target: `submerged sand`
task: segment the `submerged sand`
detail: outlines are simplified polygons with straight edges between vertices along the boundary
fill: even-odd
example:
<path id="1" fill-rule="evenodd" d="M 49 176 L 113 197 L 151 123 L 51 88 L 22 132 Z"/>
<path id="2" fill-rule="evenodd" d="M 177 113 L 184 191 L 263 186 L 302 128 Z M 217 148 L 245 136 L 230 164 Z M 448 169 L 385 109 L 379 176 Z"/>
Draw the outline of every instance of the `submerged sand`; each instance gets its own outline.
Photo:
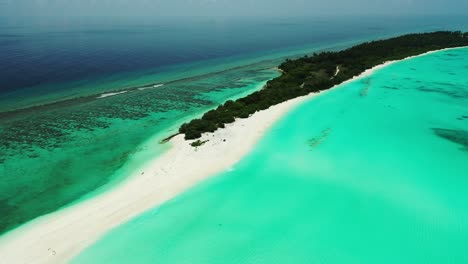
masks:
<path id="1" fill-rule="evenodd" d="M 113 228 L 152 208 L 161 204 L 211 176 L 230 168 L 249 152 L 256 143 L 269 128 L 274 123 L 297 105 L 319 94 L 310 95 L 293 99 L 256 113 L 247 119 L 239 119 L 212 134 L 204 134 L 201 141 L 210 140 L 200 147 L 196 149 L 183 139 L 183 135 L 176 136 L 171 141 L 172 147 L 164 154 L 136 172 L 121 184 L 102 194 L 78 204 L 37 219 L 5 235 L 0 238 L 0 264 L 7 263 L 66 263 Z M 387 62 L 364 72 L 350 81 L 370 75 L 375 71 L 394 62 Z"/>

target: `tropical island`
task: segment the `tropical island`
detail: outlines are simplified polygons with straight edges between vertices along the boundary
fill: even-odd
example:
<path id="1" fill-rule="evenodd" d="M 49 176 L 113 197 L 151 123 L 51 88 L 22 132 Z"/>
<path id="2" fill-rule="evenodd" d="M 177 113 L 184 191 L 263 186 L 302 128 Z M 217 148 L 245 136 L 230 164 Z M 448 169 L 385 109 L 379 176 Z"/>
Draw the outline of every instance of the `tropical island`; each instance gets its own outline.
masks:
<path id="1" fill-rule="evenodd" d="M 179 132 L 185 135 L 186 140 L 201 138 L 202 133 L 215 131 L 219 128 L 224 128 L 226 124 L 233 123 L 236 118 L 246 118 L 258 111 L 264 110 L 272 106 L 294 98 L 329 89 L 359 75 L 365 71 L 388 61 L 394 61 L 436 50 L 459 47 L 468 46 L 468 32 L 439 31 L 430 33 L 411 34 L 384 40 L 368 42 L 337 52 L 323 52 L 293 60 L 287 60 L 278 67 L 282 75 L 268 82 L 263 89 L 238 100 L 230 100 L 214 109 L 207 112 L 199 119 L 195 119 L 181 126 Z"/>
<path id="2" fill-rule="evenodd" d="M 385 106 L 393 104 L 399 106 L 402 111 L 395 111 L 383 106 L 380 101 L 372 108 L 357 104 L 347 106 L 348 98 L 339 93 L 317 96 L 320 91 L 327 90 L 339 84 L 342 88 L 348 80 L 362 78 L 371 74 L 377 69 L 408 57 L 424 54 L 431 51 L 468 46 L 468 33 L 456 32 L 436 32 L 423 34 L 413 34 L 391 39 L 366 43 L 338 52 L 325 52 L 292 60 L 287 60 L 277 68 L 282 72 L 281 76 L 268 82 L 263 89 L 241 99 L 228 101 L 214 110 L 208 112 L 200 119 L 193 120 L 180 128 L 181 133 L 167 138 L 172 143 L 166 152 L 126 175 L 126 180 L 100 194 L 47 215 L 9 232 L 0 238 L 0 254 L 7 263 L 70 263 L 102 263 L 107 261 L 85 262 L 80 256 L 88 257 L 88 248 L 92 258 L 111 255 L 113 259 L 122 259 L 122 263 L 136 262 L 113 255 L 117 252 L 123 252 L 130 257 L 136 257 L 125 250 L 104 247 L 105 254 L 93 255 L 94 245 L 106 244 L 106 238 L 122 228 L 126 234 L 140 234 L 141 230 L 146 234 L 148 229 L 134 229 L 133 220 L 139 225 L 154 224 L 159 225 L 163 222 L 163 228 L 158 232 L 173 234 L 180 230 L 180 225 L 173 223 L 173 217 L 164 210 L 159 210 L 159 206 L 166 204 L 168 208 L 172 206 L 182 206 L 179 220 L 183 221 L 187 220 L 189 225 L 205 214 L 205 207 L 200 207 L 203 212 L 196 214 L 186 214 L 187 210 L 183 205 L 191 205 L 190 201 L 198 199 L 197 195 L 185 196 L 180 195 L 213 176 L 223 181 L 226 172 L 230 179 L 239 180 L 240 186 L 249 186 L 249 189 L 237 188 L 230 192 L 231 188 L 221 188 L 214 184 L 203 190 L 209 193 L 210 200 L 223 201 L 222 208 L 228 208 L 247 223 L 258 212 L 257 219 L 264 219 L 263 210 L 268 210 L 270 215 L 277 215 L 279 204 L 270 202 L 276 198 L 284 199 L 289 197 L 289 202 L 281 206 L 283 216 L 310 225 L 308 219 L 315 218 L 313 214 L 302 215 L 302 212 L 312 212 L 310 200 L 297 203 L 297 191 L 301 192 L 301 197 L 308 197 L 315 201 L 317 196 L 307 196 L 328 187 L 313 180 L 316 174 L 314 166 L 307 166 L 309 170 L 302 172 L 294 172 L 295 162 L 305 157 L 304 162 L 314 161 L 319 165 L 322 157 L 327 157 L 334 171 L 325 173 L 335 173 L 341 177 L 363 172 L 369 177 L 355 177 L 357 183 L 368 186 L 368 179 L 373 175 L 386 176 L 390 182 L 395 181 L 395 175 L 411 177 L 415 173 L 424 180 L 431 175 L 421 168 L 426 167 L 434 160 L 442 160 L 447 164 L 451 161 L 458 162 L 452 168 L 461 168 L 450 177 L 460 179 L 466 165 L 465 159 L 460 157 L 459 149 L 449 144 L 456 143 L 464 145 L 466 141 L 463 130 L 455 130 L 450 126 L 430 121 L 437 127 L 418 127 L 418 133 L 413 134 L 411 140 L 415 141 L 421 138 L 427 139 L 428 143 L 420 142 L 417 148 L 411 148 L 414 152 L 402 151 L 397 155 L 389 155 L 378 157 L 381 152 L 394 153 L 396 145 L 388 143 L 385 139 L 393 137 L 394 142 L 407 146 L 407 134 L 398 134 L 401 126 L 417 121 L 421 117 L 401 118 L 416 113 L 413 109 L 415 100 L 424 101 L 424 93 L 405 94 L 403 103 L 410 102 L 409 106 L 388 98 Z M 265 144 L 284 151 L 280 157 L 268 151 L 262 151 L 252 160 L 246 160 L 247 167 L 241 168 L 236 166 L 252 149 L 274 124 L 294 107 L 305 103 L 307 107 L 293 114 L 307 117 L 301 120 L 315 120 L 311 122 L 295 122 L 283 127 L 283 133 L 269 139 L 271 144 Z M 446 97 L 448 92 L 438 91 L 444 100 L 437 100 L 428 96 L 425 101 L 431 103 L 418 105 L 423 109 L 429 109 L 454 108 L 463 104 L 457 96 Z M 337 148 L 333 149 L 331 155 L 318 148 L 339 138 L 350 144 L 334 143 L 343 151 L 353 157 L 353 165 L 358 157 L 359 168 L 352 167 L 355 171 L 349 172 L 350 166 L 335 156 Z M 333 119 L 333 111 L 340 107 L 357 111 L 348 111 L 345 121 L 351 121 L 352 126 L 330 128 L 328 122 L 319 119 Z M 231 230 L 227 223 L 232 223 L 232 214 L 218 215 L 224 220 L 202 225 L 217 233 L 226 227 L 228 237 L 233 234 L 232 230 L 238 230 L 236 225 Z M 263 191 L 263 199 L 252 208 L 250 199 L 237 199 L 233 195 L 242 194 L 243 197 L 253 191 L 255 196 L 258 190 Z M 442 78 L 464 80 L 464 67 L 455 67 L 454 75 L 441 71 Z M 390 128 L 378 125 L 382 113 L 389 114 L 388 118 L 395 121 Z M 372 209 L 379 208 L 377 220 L 387 219 L 389 207 L 379 206 L 372 205 Z M 112 241 L 122 241 L 122 246 L 118 243 L 110 243 L 126 249 L 133 246 L 142 247 L 139 243 L 128 243 L 127 239 L 115 239 L 111 235 Z M 453 50 L 453 55 L 451 51 L 441 51 L 445 56 L 438 56 L 438 63 L 457 56 L 457 51 Z M 317 107 L 311 98 L 318 96 L 317 101 L 333 98 L 332 102 L 328 101 L 328 108 Z M 329 227 L 333 230 L 341 224 L 342 216 L 333 214 L 329 219 L 334 225 Z M 411 161 L 411 170 L 403 170 L 398 166 L 385 166 L 389 164 L 400 164 L 401 160 Z M 281 173 L 274 175 L 278 168 L 296 173 L 299 177 L 287 178 Z M 432 151 L 433 143 L 443 139 L 445 151 Z M 372 120 L 359 120 L 360 113 L 376 111 Z M 464 122 L 467 113 L 457 110 L 457 119 L 451 118 L 453 122 Z M 380 178 L 376 181 L 379 192 L 389 187 L 386 181 Z M 439 171 L 435 167 L 431 169 L 437 179 L 448 176 L 445 170 Z M 302 150 L 307 148 L 307 152 L 295 152 L 291 139 L 298 140 Z M 276 230 L 277 226 L 275 221 L 262 221 L 262 225 L 270 226 L 271 230 Z M 255 228 L 249 229 L 252 225 L 248 224 L 241 229 L 255 237 Z M 269 191 L 269 183 L 258 178 L 270 179 L 275 178 L 273 191 Z M 402 208 L 405 218 L 408 210 L 406 206 L 413 197 L 409 195 Z M 153 248 L 145 249 L 148 254 L 157 254 L 152 243 L 144 243 Z M 362 143 L 380 146 L 377 148 L 360 148 Z M 236 207 L 245 209 L 246 214 L 237 214 Z M 427 59 L 417 63 L 431 62 L 431 56 L 420 56 Z M 437 204 L 429 200 L 427 204 L 436 206 L 436 212 L 446 213 L 438 210 Z M 367 215 L 371 211 L 368 207 L 360 212 Z M 411 160 L 412 154 L 425 158 Z M 398 197 L 402 196 L 399 187 L 394 195 Z M 212 218 L 211 211 L 201 221 Z M 303 253 L 308 257 L 310 253 L 308 246 Z M 338 190 L 340 194 L 348 189 L 344 183 L 344 188 Z M 289 241 L 297 241 L 297 237 L 288 236 Z M 160 137 L 154 139 L 154 146 L 160 142 Z M 408 225 L 405 221 L 399 229 L 405 229 Z M 396 231 L 391 220 L 391 234 Z M 361 198 L 371 201 L 367 193 Z M 381 162 L 377 169 L 374 165 L 374 161 Z M 199 234 L 203 234 L 199 226 L 195 228 Z M 326 208 L 330 204 L 319 202 L 317 206 L 323 204 Z M 161 236 L 155 235 L 150 237 L 159 240 Z M 187 144 L 186 140 L 200 138 Z M 259 174 L 269 177 L 250 177 Z M 368 101 L 374 100 L 373 96 L 367 96 Z M 333 202 L 340 200 L 331 195 Z M 243 182 L 255 178 L 256 182 Z M 464 216 L 466 211 L 460 210 L 460 215 Z M 395 219 L 400 219 L 401 215 L 395 214 Z M 352 88 L 353 82 L 349 82 L 348 88 Z M 408 245 L 418 244 L 410 240 Z M 25 246 L 29 254 L 23 254 Z M 430 64 L 435 73 L 438 69 Z M 293 187 L 284 187 L 293 182 Z M 305 233 L 316 229 L 306 229 Z M 203 240 L 206 245 L 214 245 Z M 335 91 L 348 91 L 347 88 Z M 258 172 L 259 167 L 266 171 Z M 314 237 L 315 233 L 304 238 Z M 389 202 L 393 211 L 394 204 Z M 335 103 L 335 99 L 344 104 Z M 412 72 L 405 72 L 411 77 Z M 342 213 L 341 206 L 337 213 Z M 359 232 L 363 229 L 358 224 Z M 193 237 L 188 232 L 186 237 Z M 283 233 L 278 233 L 282 240 Z M 454 84 L 453 89 L 460 88 Z M 300 189 L 296 186 L 307 186 Z M 379 221 L 371 221 L 377 225 Z M 335 137 L 341 131 L 341 136 Z M 242 174 L 246 177 L 236 177 Z M 426 203 L 420 203 L 426 208 Z M 353 246 L 356 241 L 350 241 Z M 297 180 L 304 178 L 308 181 Z M 208 253 L 215 252 L 207 249 Z M 366 168 L 366 164 L 373 165 Z M 301 206 L 298 211 L 296 205 Z M 167 222 L 160 220 L 166 218 Z M 412 59 L 405 62 L 411 63 Z M 453 189 L 448 189 L 453 194 Z M 131 232 L 126 232 L 128 227 Z M 429 238 L 428 243 L 433 243 Z M 419 219 L 419 213 L 415 217 Z M 354 189 L 351 194 L 355 195 Z"/>

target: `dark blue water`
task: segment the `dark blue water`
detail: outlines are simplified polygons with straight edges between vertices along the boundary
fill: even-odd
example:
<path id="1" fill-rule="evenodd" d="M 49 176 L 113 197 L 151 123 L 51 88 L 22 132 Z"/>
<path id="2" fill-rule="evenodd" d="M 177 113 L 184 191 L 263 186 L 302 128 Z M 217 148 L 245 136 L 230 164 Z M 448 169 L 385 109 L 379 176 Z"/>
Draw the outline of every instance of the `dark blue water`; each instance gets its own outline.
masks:
<path id="1" fill-rule="evenodd" d="M 305 47 L 310 48 L 393 35 L 409 32 L 467 28 L 466 18 L 461 17 L 334 17 L 330 18 L 230 19 L 211 19 L 205 18 L 176 20 L 138 19 L 121 21 L 89 18 L 57 19 L 44 18 L 4 20 L 0 24 L 0 103 L 4 104 L 3 108 L 11 109 L 30 106 L 25 102 L 16 104 L 6 103 L 8 99 L 60 93 L 54 100 L 83 94 L 80 89 L 87 90 L 89 95 L 93 89 L 89 87 L 122 80 L 122 86 L 128 86 L 128 80 L 132 75 L 161 74 L 167 71 L 169 67 L 197 62 L 207 62 L 216 59 L 218 64 L 224 63 L 223 58 L 233 57 L 237 59 L 269 54 L 277 54 L 287 50 L 300 50 Z M 114 84 L 97 90 L 119 90 Z"/>

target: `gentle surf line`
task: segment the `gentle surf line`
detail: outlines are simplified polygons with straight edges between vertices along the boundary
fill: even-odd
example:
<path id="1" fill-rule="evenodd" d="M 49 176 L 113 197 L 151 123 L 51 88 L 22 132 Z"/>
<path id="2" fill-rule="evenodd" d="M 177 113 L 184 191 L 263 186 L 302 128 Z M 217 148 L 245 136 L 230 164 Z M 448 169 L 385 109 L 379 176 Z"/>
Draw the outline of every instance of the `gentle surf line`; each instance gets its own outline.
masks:
<path id="1" fill-rule="evenodd" d="M 121 94 L 127 93 L 129 91 L 119 91 L 121 92 L 107 93 L 102 94 L 98 97 L 96 98 L 99 99 L 100 99 L 109 97 Z"/>
<path id="2" fill-rule="evenodd" d="M 101 96 L 96 97 L 96 99 L 101 99 L 109 97 L 118 95 L 127 93 L 130 91 L 126 90 L 123 90 L 125 91 L 114 92 L 106 93 L 99 95 Z M 144 87 L 137 88 L 137 90 L 141 91 L 149 89 L 156 88 L 164 86 L 164 84 L 157 84 L 155 85 Z"/>
<path id="3" fill-rule="evenodd" d="M 135 173 L 120 185 L 105 193 L 83 202 L 37 219 L 0 237 L 0 263 L 66 263 L 113 228 L 152 208 L 161 204 L 211 176 L 230 168 L 246 155 L 267 130 L 279 119 L 296 106 L 318 95 L 319 93 L 293 99 L 271 107 L 266 110 L 258 112 L 246 119 L 241 119 L 212 134 L 204 134 L 201 141 L 210 140 L 196 151 L 181 135 L 175 136 L 171 142 L 172 146 L 170 150 Z M 391 61 L 372 68 L 353 78 L 333 88 L 334 89 L 344 84 L 370 75 L 374 72 L 395 62 Z M 408 59 L 433 53 L 439 51 L 433 51 L 424 54 L 407 58 Z"/>
<path id="4" fill-rule="evenodd" d="M 154 85 L 150 87 L 143 87 L 137 89 L 141 91 L 149 89 L 156 88 L 164 86 L 164 84 L 156 84 L 158 85 Z"/>

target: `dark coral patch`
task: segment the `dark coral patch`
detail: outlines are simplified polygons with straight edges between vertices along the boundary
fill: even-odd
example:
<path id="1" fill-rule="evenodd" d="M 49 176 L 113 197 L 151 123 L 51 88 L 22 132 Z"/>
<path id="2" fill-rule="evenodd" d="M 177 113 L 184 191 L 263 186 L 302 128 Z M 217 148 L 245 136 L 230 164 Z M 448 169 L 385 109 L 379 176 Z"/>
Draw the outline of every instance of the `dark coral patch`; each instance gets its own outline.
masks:
<path id="1" fill-rule="evenodd" d="M 462 146 L 466 149 L 468 150 L 468 131 L 464 130 L 445 129 L 441 128 L 432 128 L 433 132 L 438 136 L 445 139 Z"/>

